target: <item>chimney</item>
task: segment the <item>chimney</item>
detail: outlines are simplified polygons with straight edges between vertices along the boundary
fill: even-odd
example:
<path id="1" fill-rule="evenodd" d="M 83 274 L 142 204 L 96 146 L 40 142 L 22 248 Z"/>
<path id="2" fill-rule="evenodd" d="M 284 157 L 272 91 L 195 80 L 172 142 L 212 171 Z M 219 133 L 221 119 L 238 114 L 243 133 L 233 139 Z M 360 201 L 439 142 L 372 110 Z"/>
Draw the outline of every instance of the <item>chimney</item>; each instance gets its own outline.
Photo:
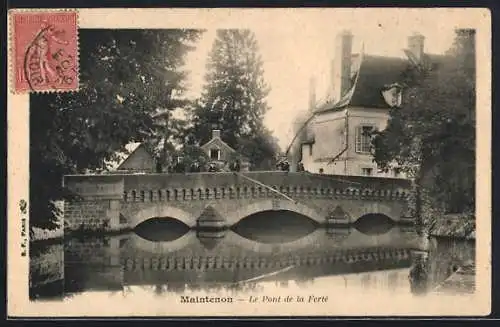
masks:
<path id="1" fill-rule="evenodd" d="M 333 74 L 332 79 L 334 99 L 337 101 L 341 99 L 344 94 L 348 91 L 351 86 L 350 84 L 351 68 L 352 46 L 353 36 L 350 31 L 345 30 L 338 34 L 336 38 L 334 53 L 334 60 L 332 70 Z"/>
<path id="2" fill-rule="evenodd" d="M 335 102 L 339 99 L 336 98 L 337 96 L 335 81 L 335 77 L 334 79 L 335 73 L 335 60 L 331 59 L 333 60 L 330 60 L 330 84 L 328 93 L 329 101 Z"/>
<path id="3" fill-rule="evenodd" d="M 314 77 L 313 76 L 310 80 L 309 91 L 309 109 L 310 111 L 314 111 L 315 110 L 316 102 L 316 81 Z"/>
<path id="4" fill-rule="evenodd" d="M 221 130 L 217 129 L 213 129 L 215 130 L 212 130 L 212 138 L 220 138 L 221 134 Z"/>
<path id="5" fill-rule="evenodd" d="M 412 35 L 408 37 L 408 49 L 419 63 L 422 59 L 424 54 L 424 43 L 425 37 L 422 35 L 418 33 L 413 33 Z"/>

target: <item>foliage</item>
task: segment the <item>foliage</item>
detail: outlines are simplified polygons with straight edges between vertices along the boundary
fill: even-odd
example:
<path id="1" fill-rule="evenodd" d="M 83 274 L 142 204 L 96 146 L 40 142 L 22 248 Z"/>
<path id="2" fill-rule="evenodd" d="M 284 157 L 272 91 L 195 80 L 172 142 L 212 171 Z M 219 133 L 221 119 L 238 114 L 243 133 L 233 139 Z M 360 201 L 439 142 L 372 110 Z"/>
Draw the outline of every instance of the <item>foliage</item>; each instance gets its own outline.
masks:
<path id="1" fill-rule="evenodd" d="M 416 186 L 421 194 L 417 195 L 416 206 L 422 205 L 423 194 L 427 194 L 427 200 L 432 199 L 432 206 L 441 208 L 446 213 L 454 213 L 474 210 L 475 140 L 475 34 L 473 30 L 457 30 L 454 44 L 442 59 L 440 65 L 432 70 L 421 70 L 410 86 L 404 90 L 402 107 L 391 109 L 388 125 L 384 131 L 376 132 L 373 141 L 375 152 L 375 161 L 383 168 L 387 168 L 395 160 L 405 172 L 414 179 Z"/>
<path id="2" fill-rule="evenodd" d="M 263 119 L 269 108 L 265 99 L 269 92 L 269 89 L 263 78 L 263 65 L 254 34 L 248 30 L 230 30 L 219 30 L 208 59 L 206 82 L 202 96 L 193 108 L 193 125 L 192 133 L 199 144 L 203 144 L 209 140 L 211 135 L 211 130 L 216 128 L 221 130 L 221 138 L 233 148 L 242 151 L 243 155 L 247 156 L 253 165 L 257 165 L 274 154 L 277 142 L 271 137 L 271 133 L 264 128 Z"/>
<path id="3" fill-rule="evenodd" d="M 278 142 L 266 128 L 262 132 L 252 137 L 241 139 L 238 144 L 237 151 L 250 159 L 251 168 L 255 170 L 271 170 L 275 169 L 276 161 L 276 156 L 280 149 L 279 150 Z"/>
<path id="4" fill-rule="evenodd" d="M 55 228 L 55 209 L 50 200 L 60 199 L 66 195 L 61 184 L 63 174 L 80 172 L 101 167 L 104 159 L 109 159 L 112 153 L 131 141 L 155 143 L 164 138 L 165 129 L 154 116 L 160 112 L 177 108 L 184 105 L 186 101 L 182 96 L 185 86 L 184 81 L 187 74 L 179 68 L 184 64 L 185 54 L 193 49 L 193 44 L 202 31 L 192 30 L 80 30 L 80 90 L 76 92 L 41 94 L 32 94 L 30 98 L 30 132 L 31 216 L 30 220 L 32 227 Z"/>
<path id="5" fill-rule="evenodd" d="M 185 130 L 187 129 L 188 123 L 185 119 L 175 117 L 172 110 L 167 109 L 159 112 L 152 117 L 154 118 L 153 125 L 153 129 L 155 133 L 144 140 L 144 142 L 149 151 L 158 158 L 161 163 L 166 163 L 172 160 L 171 154 L 177 150 L 184 142 Z M 183 108 L 182 110 L 176 109 L 180 111 L 186 110 Z"/>
<path id="6" fill-rule="evenodd" d="M 189 171 L 190 168 L 196 161 L 203 171 L 207 165 L 209 161 L 208 155 L 199 147 L 195 145 L 184 145 L 182 149 L 178 152 L 178 156 L 182 157 L 181 164 L 183 168 L 184 166 L 185 171 Z"/>
<path id="7" fill-rule="evenodd" d="M 229 153 L 228 157 L 229 157 L 228 161 L 231 162 L 236 162 L 237 160 L 242 161 L 246 160 L 246 159 L 240 152 L 237 151 Z"/>

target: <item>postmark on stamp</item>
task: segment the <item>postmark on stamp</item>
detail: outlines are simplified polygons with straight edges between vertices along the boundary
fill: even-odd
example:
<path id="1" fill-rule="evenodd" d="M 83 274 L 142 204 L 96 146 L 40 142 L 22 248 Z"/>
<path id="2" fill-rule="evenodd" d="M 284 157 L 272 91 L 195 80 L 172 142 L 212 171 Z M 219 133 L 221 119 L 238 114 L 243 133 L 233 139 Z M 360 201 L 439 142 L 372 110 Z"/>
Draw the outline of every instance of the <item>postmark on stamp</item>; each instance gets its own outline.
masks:
<path id="1" fill-rule="evenodd" d="M 32 92 L 50 92 L 73 91 L 78 89 L 79 80 L 78 47 L 77 11 L 11 11 L 12 28 L 10 37 L 13 42 L 12 53 L 12 79 L 13 91 L 17 93 Z"/>

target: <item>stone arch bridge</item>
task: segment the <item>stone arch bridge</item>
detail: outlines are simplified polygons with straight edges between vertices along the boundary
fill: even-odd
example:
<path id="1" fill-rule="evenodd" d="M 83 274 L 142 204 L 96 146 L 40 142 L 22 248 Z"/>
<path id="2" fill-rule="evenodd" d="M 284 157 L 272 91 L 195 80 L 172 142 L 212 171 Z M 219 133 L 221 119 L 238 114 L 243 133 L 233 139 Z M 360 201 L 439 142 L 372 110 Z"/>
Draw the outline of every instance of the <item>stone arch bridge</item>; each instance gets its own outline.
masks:
<path id="1" fill-rule="evenodd" d="M 410 184 L 408 180 L 370 177 L 326 175 L 271 171 L 267 172 L 249 172 L 242 174 L 228 173 L 148 174 L 68 175 L 64 177 L 64 185 L 75 194 L 80 195 L 78 199 L 65 203 L 65 227 L 70 230 L 80 229 L 113 230 L 132 228 L 145 221 L 154 218 L 175 218 L 190 227 L 212 227 L 221 228 L 228 227 L 253 214 L 265 211 L 285 210 L 301 214 L 321 224 L 349 224 L 369 214 L 380 214 L 388 217 L 396 222 L 412 220 L 407 214 L 407 199 Z"/>

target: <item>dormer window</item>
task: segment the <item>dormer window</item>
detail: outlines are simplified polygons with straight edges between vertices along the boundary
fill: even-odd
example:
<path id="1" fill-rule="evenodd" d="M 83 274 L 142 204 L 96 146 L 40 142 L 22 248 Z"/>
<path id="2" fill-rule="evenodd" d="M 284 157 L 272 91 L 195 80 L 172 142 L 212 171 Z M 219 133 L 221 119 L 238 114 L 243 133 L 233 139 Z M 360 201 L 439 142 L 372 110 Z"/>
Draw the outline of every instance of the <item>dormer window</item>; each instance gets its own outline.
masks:
<path id="1" fill-rule="evenodd" d="M 220 160 L 220 149 L 218 149 L 212 148 L 214 149 L 210 149 L 209 153 L 210 155 L 210 159 L 213 160 Z"/>
<path id="2" fill-rule="evenodd" d="M 391 107 L 400 107 L 402 103 L 402 86 L 397 83 L 392 84 L 388 85 L 387 86 L 386 84 L 382 90 L 382 95 L 386 103 Z"/>

